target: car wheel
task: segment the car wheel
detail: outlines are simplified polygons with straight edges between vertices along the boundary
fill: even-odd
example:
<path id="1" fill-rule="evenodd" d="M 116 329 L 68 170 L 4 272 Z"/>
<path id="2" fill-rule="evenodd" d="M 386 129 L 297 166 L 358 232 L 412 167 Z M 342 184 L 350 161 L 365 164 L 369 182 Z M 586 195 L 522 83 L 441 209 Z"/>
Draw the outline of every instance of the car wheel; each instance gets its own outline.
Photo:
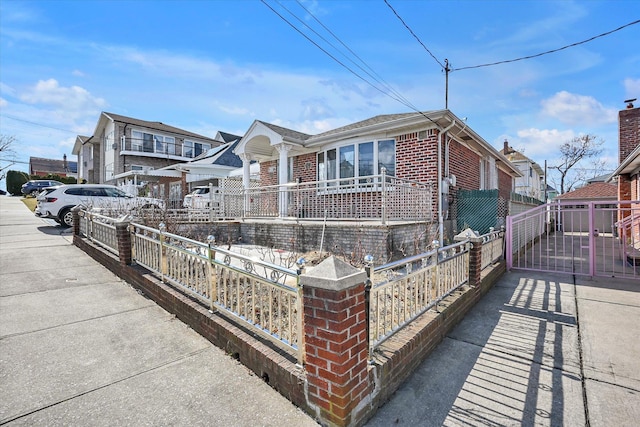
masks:
<path id="1" fill-rule="evenodd" d="M 67 226 L 68 227 L 72 227 L 73 225 L 73 214 L 69 208 L 66 208 L 61 212 L 60 217 L 61 221 L 61 225 Z"/>
<path id="2" fill-rule="evenodd" d="M 35 198 L 39 193 L 38 190 L 34 190 L 30 192 L 29 195 Z"/>

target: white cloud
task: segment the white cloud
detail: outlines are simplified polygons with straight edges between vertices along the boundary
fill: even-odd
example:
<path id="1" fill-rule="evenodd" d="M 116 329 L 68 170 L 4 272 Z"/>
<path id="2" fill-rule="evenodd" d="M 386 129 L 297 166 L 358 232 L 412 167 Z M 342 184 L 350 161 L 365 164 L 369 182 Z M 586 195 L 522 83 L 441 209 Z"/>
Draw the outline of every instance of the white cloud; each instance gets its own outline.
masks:
<path id="1" fill-rule="evenodd" d="M 561 91 L 549 98 L 541 101 L 542 109 L 542 113 L 547 116 L 554 118 L 565 124 L 574 125 L 590 126 L 594 124 L 606 124 L 615 123 L 617 119 L 617 110 L 605 107 L 593 97 L 574 94 L 565 91 Z"/>
<path id="2" fill-rule="evenodd" d="M 634 98 L 640 98 L 640 79 L 625 78 L 624 82 L 625 92 L 625 97 L 633 99 Z"/>
<path id="3" fill-rule="evenodd" d="M 93 97 L 86 89 L 78 86 L 64 87 L 60 86 L 57 80 L 53 79 L 47 80 L 41 80 L 32 88 L 20 97 L 22 101 L 32 104 L 43 104 L 61 108 L 76 110 L 82 110 L 100 108 L 107 104 L 102 98 Z"/>
<path id="4" fill-rule="evenodd" d="M 4 98 L 0 98 L 0 108 L 6 108 L 8 105 L 8 100 L 7 102 Z"/>
<path id="5" fill-rule="evenodd" d="M 526 156 L 535 160 L 540 163 L 546 159 L 550 159 L 556 157 L 560 146 L 565 142 L 575 137 L 575 133 L 571 130 L 546 129 L 529 128 L 517 130 L 517 137 L 513 140 L 509 139 L 510 145 L 517 150 L 523 151 Z"/>
<path id="6" fill-rule="evenodd" d="M 73 76 L 80 77 L 85 77 L 85 73 L 79 70 L 73 70 L 72 73 Z"/>

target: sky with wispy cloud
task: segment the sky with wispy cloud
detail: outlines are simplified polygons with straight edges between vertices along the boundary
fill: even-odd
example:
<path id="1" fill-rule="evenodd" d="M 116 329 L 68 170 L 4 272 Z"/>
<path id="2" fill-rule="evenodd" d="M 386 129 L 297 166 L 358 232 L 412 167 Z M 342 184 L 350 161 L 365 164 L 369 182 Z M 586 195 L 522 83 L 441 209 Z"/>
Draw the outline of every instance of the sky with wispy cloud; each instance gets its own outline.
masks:
<path id="1" fill-rule="evenodd" d="M 15 169 L 27 170 L 29 157 L 61 158 L 70 154 L 76 135 L 92 135 L 101 110 L 164 123 L 212 137 L 218 130 L 242 135 L 256 119 L 312 134 L 382 114 L 445 108 L 445 75 L 441 66 L 447 58 L 453 70 L 449 75 L 449 108 L 487 141 L 500 149 L 504 140 L 541 164 L 555 162 L 560 144 L 575 136 L 592 132 L 605 140 L 604 158 L 612 171 L 617 165 L 617 115 L 627 98 L 640 98 L 640 24 L 630 26 L 584 44 L 534 58 L 489 67 L 456 69 L 539 54 L 596 36 L 640 19 L 640 4 L 637 0 L 545 1 L 453 1 L 361 0 L 357 1 L 307 0 L 193 0 L 29 1 L 3 0 L 0 4 L 0 134 L 15 136 Z"/>

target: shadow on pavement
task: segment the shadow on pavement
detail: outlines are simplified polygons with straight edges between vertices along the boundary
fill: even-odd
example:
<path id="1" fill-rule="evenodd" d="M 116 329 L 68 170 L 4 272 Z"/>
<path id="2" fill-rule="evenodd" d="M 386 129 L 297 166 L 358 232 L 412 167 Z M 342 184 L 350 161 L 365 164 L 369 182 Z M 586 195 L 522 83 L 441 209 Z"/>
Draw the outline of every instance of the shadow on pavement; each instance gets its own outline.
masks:
<path id="1" fill-rule="evenodd" d="M 72 227 L 61 226 L 56 224 L 56 225 L 45 226 L 41 226 L 37 227 L 38 231 L 48 235 L 72 235 L 73 231 Z"/>
<path id="2" fill-rule="evenodd" d="M 399 425 L 441 426 L 446 425 L 567 425 L 584 420 L 574 296 L 572 285 L 543 279 L 533 279 L 507 274 L 501 282 L 491 290 L 423 363 L 416 372 L 377 413 L 369 422 L 368 426 Z"/>

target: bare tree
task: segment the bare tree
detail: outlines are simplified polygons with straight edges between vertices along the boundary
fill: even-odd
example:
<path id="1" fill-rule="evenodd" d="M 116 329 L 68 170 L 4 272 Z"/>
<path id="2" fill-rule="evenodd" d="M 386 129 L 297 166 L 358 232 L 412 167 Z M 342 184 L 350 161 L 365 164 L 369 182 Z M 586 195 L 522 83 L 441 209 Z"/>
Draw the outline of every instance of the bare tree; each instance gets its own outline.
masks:
<path id="1" fill-rule="evenodd" d="M 595 135 L 589 134 L 585 134 L 571 139 L 563 144 L 560 148 L 561 159 L 557 165 L 549 166 L 549 169 L 554 169 L 558 171 L 560 178 L 560 193 L 563 194 L 568 191 L 571 191 L 575 185 L 585 179 L 584 173 L 579 172 L 574 174 L 570 174 L 571 170 L 583 159 L 591 159 L 596 157 L 602 153 L 603 140 Z"/>
<path id="2" fill-rule="evenodd" d="M 0 181 L 6 177 L 6 170 L 15 164 L 15 160 L 10 160 L 5 157 L 10 156 L 14 157 L 15 153 L 12 146 L 16 141 L 16 137 L 7 135 L 0 134 L 0 159 L 4 162 L 9 162 L 4 166 L 0 166 Z"/>

